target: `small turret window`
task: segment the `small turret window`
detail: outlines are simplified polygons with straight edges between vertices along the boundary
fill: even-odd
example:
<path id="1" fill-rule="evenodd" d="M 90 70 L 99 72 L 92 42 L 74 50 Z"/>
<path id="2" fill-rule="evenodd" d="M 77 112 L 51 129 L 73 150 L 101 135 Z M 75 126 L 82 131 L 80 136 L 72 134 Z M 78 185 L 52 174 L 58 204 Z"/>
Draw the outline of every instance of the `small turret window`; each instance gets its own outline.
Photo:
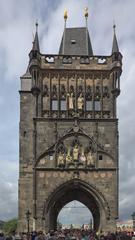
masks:
<path id="1" fill-rule="evenodd" d="M 71 44 L 76 44 L 76 40 L 74 39 L 72 39 L 71 42 Z"/>
<path id="2" fill-rule="evenodd" d="M 103 160 L 103 159 L 102 155 L 99 155 L 99 160 Z"/>
<path id="3" fill-rule="evenodd" d="M 53 159 L 53 155 L 49 155 L 49 160 L 52 161 Z"/>

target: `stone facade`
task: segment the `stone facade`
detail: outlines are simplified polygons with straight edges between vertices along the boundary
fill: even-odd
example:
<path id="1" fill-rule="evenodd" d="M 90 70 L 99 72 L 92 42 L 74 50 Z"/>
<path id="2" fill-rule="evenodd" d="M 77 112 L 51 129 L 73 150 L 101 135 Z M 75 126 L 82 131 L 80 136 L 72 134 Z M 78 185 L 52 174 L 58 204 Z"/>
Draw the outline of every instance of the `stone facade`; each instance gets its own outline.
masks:
<path id="1" fill-rule="evenodd" d="M 119 52 L 113 53 L 109 56 L 79 56 L 51 55 L 41 55 L 39 49 L 33 48 L 30 54 L 30 61 L 27 72 L 21 79 L 20 102 L 20 163 L 19 186 L 19 231 L 26 231 L 27 227 L 25 212 L 29 209 L 31 213 L 30 220 L 30 230 L 49 229 L 56 228 L 57 217 L 59 212 L 65 204 L 73 200 L 78 200 L 85 204 L 91 211 L 94 219 L 94 230 L 115 231 L 116 227 L 116 220 L 118 217 L 118 122 L 116 110 L 116 99 L 120 92 L 121 61 L 122 57 Z"/>

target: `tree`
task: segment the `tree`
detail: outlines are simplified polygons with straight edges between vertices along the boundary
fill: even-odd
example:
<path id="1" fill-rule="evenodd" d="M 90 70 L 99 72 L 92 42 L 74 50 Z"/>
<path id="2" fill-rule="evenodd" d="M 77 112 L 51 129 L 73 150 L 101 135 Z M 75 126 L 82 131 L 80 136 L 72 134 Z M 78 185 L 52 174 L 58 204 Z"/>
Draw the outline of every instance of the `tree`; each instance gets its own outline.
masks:
<path id="1" fill-rule="evenodd" d="M 1 220 L 0 221 L 0 230 L 2 230 L 5 222 Z"/>
<path id="2" fill-rule="evenodd" d="M 4 223 L 3 229 L 5 233 L 10 234 L 16 231 L 17 227 L 17 219 L 12 219 Z"/>

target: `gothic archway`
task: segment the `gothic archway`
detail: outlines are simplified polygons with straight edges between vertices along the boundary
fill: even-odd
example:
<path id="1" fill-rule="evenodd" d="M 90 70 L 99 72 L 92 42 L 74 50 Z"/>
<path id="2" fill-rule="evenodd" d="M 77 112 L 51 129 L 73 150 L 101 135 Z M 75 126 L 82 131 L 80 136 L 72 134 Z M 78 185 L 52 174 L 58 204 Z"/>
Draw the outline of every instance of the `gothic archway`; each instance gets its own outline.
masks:
<path id="1" fill-rule="evenodd" d="M 59 186 L 49 197 L 46 203 L 46 208 L 44 214 L 46 224 L 46 228 L 51 229 L 56 229 L 57 227 L 57 218 L 60 211 L 66 204 L 74 200 L 76 200 L 82 203 L 91 211 L 93 218 L 94 221 L 93 226 L 94 230 L 97 231 L 102 228 L 102 222 L 106 223 L 105 222 L 107 218 L 108 220 L 109 214 L 109 209 L 107 203 L 104 198 L 102 194 L 96 189 L 92 186 L 85 182 L 79 179 L 73 179 Z"/>

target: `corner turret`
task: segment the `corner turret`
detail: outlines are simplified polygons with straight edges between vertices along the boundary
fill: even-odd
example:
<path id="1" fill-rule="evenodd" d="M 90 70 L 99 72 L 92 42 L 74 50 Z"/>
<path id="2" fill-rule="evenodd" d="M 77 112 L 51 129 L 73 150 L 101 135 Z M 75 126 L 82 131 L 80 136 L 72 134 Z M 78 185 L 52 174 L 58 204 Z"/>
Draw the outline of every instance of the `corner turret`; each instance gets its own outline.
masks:
<path id="1" fill-rule="evenodd" d="M 111 52 L 113 61 L 121 61 L 122 57 L 121 53 L 120 53 L 117 39 L 116 34 L 116 29 L 115 31 L 116 27 L 116 26 L 114 23 L 113 27 L 114 31 L 113 39 L 112 48 L 112 54 Z"/>

